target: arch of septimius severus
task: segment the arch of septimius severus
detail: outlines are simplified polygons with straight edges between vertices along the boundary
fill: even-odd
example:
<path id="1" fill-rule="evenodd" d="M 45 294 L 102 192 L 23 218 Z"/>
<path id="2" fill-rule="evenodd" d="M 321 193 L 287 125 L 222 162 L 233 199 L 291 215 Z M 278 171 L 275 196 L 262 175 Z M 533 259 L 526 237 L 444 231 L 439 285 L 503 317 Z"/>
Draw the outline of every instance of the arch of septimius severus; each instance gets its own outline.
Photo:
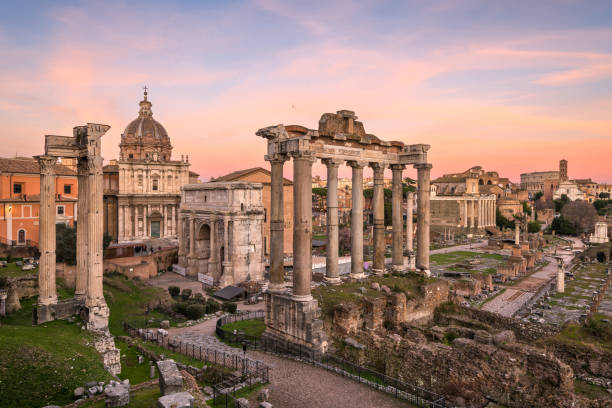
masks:
<path id="1" fill-rule="evenodd" d="M 373 135 L 365 133 L 363 125 L 352 111 L 342 110 L 334 114 L 322 114 L 317 131 L 296 125 L 287 126 L 279 125 L 260 129 L 256 134 L 268 140 L 265 159 L 271 163 L 271 211 L 270 284 L 266 299 L 266 335 L 324 349 L 326 345 L 321 321 L 317 319 L 317 302 L 311 295 L 312 260 L 311 255 L 312 227 L 312 164 L 318 160 L 327 166 L 327 246 L 326 279 L 331 284 L 340 283 L 338 264 L 338 167 L 345 163 L 352 168 L 351 255 L 351 278 L 364 279 L 363 238 L 363 170 L 367 165 L 374 170 L 373 210 L 374 216 L 374 249 L 373 272 L 379 274 L 384 273 L 384 207 L 383 175 L 385 167 L 392 169 L 392 265 L 397 271 L 405 268 L 402 239 L 402 172 L 408 164 L 417 168 L 417 241 L 416 268 L 429 275 L 429 249 L 430 215 L 429 209 L 431 164 L 427 163 L 427 152 L 430 146 L 423 144 L 406 145 L 397 141 L 384 141 Z M 294 207 L 293 252 L 293 286 L 291 291 L 284 286 L 283 241 L 283 164 L 293 157 Z M 411 241 L 412 229 L 409 225 L 407 240 Z"/>
<path id="2" fill-rule="evenodd" d="M 96 334 L 94 346 L 102 355 L 105 368 L 115 375 L 121 371 L 119 351 L 114 345 L 114 341 L 108 330 L 109 309 L 103 296 L 103 160 L 101 156 L 101 137 L 110 129 L 108 125 L 89 123 L 85 126 L 74 127 L 73 136 L 45 136 L 45 155 L 37 156 L 40 166 L 40 212 L 39 245 L 40 252 L 39 277 L 39 296 L 33 317 L 37 324 L 68 317 L 75 314 L 80 314 L 88 329 Z M 58 301 L 56 286 L 56 258 L 55 165 L 59 157 L 66 158 L 76 158 L 78 162 L 78 186 L 77 261 L 75 298 Z"/>

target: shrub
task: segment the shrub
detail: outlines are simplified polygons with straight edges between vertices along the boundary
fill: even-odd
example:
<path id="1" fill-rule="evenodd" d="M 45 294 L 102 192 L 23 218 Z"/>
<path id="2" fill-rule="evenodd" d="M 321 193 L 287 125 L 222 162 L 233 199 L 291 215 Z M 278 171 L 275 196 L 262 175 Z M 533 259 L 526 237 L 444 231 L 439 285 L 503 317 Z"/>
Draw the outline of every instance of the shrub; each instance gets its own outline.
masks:
<path id="1" fill-rule="evenodd" d="M 185 315 L 190 319 L 194 319 L 192 320 L 198 319 L 204 315 L 205 313 L 205 307 L 200 304 L 194 303 L 187 306 Z"/>
<path id="2" fill-rule="evenodd" d="M 205 302 L 204 296 L 200 293 L 199 292 L 194 294 L 194 300 L 198 302 L 199 303 L 204 304 Z"/>
<path id="3" fill-rule="evenodd" d="M 227 302 L 229 303 L 224 303 L 222 307 L 224 311 L 225 311 L 232 314 L 236 313 L 237 309 L 237 305 L 235 303 Z"/>
<path id="4" fill-rule="evenodd" d="M 190 289 L 183 289 L 182 293 L 181 294 L 182 299 L 186 301 L 187 300 L 191 297 L 192 293 L 192 290 Z"/>
<path id="5" fill-rule="evenodd" d="M 207 314 L 215 313 L 216 312 L 220 310 L 220 304 L 214 300 L 210 299 L 208 299 L 206 303 L 205 309 Z"/>
<path id="6" fill-rule="evenodd" d="M 528 224 L 528 232 L 531 233 L 536 233 L 540 231 L 541 230 L 541 226 L 539 222 L 535 221 L 530 221 Z"/>
<path id="7" fill-rule="evenodd" d="M 169 288 L 168 286 L 168 291 L 171 296 L 174 297 L 178 296 L 180 293 L 180 288 L 176 286 L 170 286 Z"/>
<path id="8" fill-rule="evenodd" d="M 172 308 L 175 313 L 180 313 L 178 314 L 186 315 L 187 306 L 188 308 L 189 304 L 186 302 L 177 302 L 172 305 Z"/>

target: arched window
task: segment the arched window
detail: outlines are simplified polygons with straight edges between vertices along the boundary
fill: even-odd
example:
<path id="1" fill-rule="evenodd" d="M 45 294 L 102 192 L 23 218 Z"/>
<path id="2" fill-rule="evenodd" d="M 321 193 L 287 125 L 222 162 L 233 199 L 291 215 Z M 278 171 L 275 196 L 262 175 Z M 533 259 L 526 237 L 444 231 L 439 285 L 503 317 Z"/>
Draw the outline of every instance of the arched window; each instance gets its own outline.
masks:
<path id="1" fill-rule="evenodd" d="M 26 232 L 24 229 L 20 229 L 18 232 L 18 243 L 21 244 L 25 244 L 26 240 Z"/>
<path id="2" fill-rule="evenodd" d="M 482 179 L 479 179 L 479 185 L 483 185 L 484 183 Z"/>
<path id="3" fill-rule="evenodd" d="M 491 185 L 492 184 L 491 180 L 488 180 L 487 185 Z"/>

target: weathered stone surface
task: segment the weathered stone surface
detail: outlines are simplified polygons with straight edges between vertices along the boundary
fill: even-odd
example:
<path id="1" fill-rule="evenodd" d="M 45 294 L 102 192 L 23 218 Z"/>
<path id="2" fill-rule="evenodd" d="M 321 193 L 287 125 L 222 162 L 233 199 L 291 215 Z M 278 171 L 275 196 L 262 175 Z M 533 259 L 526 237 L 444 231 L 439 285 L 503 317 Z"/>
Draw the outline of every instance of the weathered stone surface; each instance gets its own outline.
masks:
<path id="1" fill-rule="evenodd" d="M 387 295 L 391 295 L 391 293 L 392 293 L 390 288 L 389 287 L 385 285 L 381 285 L 380 287 L 382 291 L 386 293 Z"/>
<path id="2" fill-rule="evenodd" d="M 381 287 L 379 283 L 377 282 L 372 282 L 370 286 L 373 289 L 379 291 L 381 290 Z"/>
<path id="3" fill-rule="evenodd" d="M 258 401 L 263 402 L 265 402 L 269 400 L 270 396 L 270 390 L 267 388 L 265 388 L 261 390 L 258 395 Z"/>
<path id="4" fill-rule="evenodd" d="M 104 389 L 106 407 L 118 407 L 127 406 L 130 401 L 130 391 L 129 386 L 122 383 L 115 383 L 107 385 Z"/>
<path id="5" fill-rule="evenodd" d="M 192 408 L 194 400 L 193 396 L 187 392 L 176 392 L 176 393 L 165 395 L 159 398 L 157 402 L 157 408 Z"/>
<path id="6" fill-rule="evenodd" d="M 260 408 L 271 408 L 274 406 L 271 403 L 267 402 L 261 402 L 259 405 Z"/>
<path id="7" fill-rule="evenodd" d="M 85 390 L 84 387 L 78 387 L 74 390 L 73 394 L 76 400 L 80 398 L 85 394 Z"/>
<path id="8" fill-rule="evenodd" d="M 183 379 L 174 360 L 161 360 L 156 362 L 159 372 L 159 382 L 161 394 L 165 396 L 166 395 L 179 392 L 182 390 L 183 383 Z"/>
<path id="9" fill-rule="evenodd" d="M 249 408 L 249 401 L 245 398 L 238 398 L 236 402 L 236 408 Z"/>
<path id="10" fill-rule="evenodd" d="M 160 325 L 162 329 L 166 329 L 170 328 L 170 324 L 169 320 L 162 320 L 160 324 Z"/>
<path id="11" fill-rule="evenodd" d="M 346 344 L 361 350 L 365 348 L 366 347 L 362 344 L 356 341 L 355 339 L 349 337 L 344 340 L 344 341 Z"/>
<path id="12" fill-rule="evenodd" d="M 513 331 L 509 330 L 505 330 L 499 333 L 498 333 L 493 336 L 493 342 L 497 345 L 508 344 L 516 342 L 516 338 Z"/>

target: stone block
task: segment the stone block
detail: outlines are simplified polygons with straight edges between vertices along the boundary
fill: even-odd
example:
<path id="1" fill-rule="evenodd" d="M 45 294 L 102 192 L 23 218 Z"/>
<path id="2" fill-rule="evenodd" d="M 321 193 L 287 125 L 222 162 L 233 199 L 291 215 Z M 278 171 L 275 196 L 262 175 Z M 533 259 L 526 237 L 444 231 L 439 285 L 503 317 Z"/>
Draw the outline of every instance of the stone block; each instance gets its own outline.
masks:
<path id="1" fill-rule="evenodd" d="M 506 330 L 499 333 L 498 333 L 493 336 L 493 341 L 496 345 L 509 344 L 513 343 L 517 340 L 516 339 L 514 332 L 510 330 Z"/>
<path id="2" fill-rule="evenodd" d="M 78 387 L 74 390 L 73 395 L 74 393 L 74 398 L 77 399 L 82 398 L 85 393 L 85 388 L 83 387 Z"/>
<path id="3" fill-rule="evenodd" d="M 265 388 L 261 390 L 258 395 L 258 401 L 262 402 L 266 402 L 269 400 L 270 394 L 270 390 L 267 388 Z"/>
<path id="4" fill-rule="evenodd" d="M 114 383 L 106 386 L 104 390 L 105 398 L 105 403 L 107 408 L 112 407 L 120 407 L 127 406 L 130 402 L 130 393 L 129 386 L 122 383 Z"/>
<path id="5" fill-rule="evenodd" d="M 194 398 L 190 393 L 186 392 L 177 392 L 172 394 L 171 394 L 160 397 L 157 402 L 157 408 L 193 408 Z"/>
<path id="6" fill-rule="evenodd" d="M 236 402 L 235 408 L 249 408 L 249 401 L 245 398 L 238 398 Z"/>
<path id="7" fill-rule="evenodd" d="M 174 360 L 161 360 L 156 362 L 159 372 L 159 379 L 160 391 L 163 396 L 174 393 L 179 393 L 182 389 L 183 383 L 183 379 Z"/>
<path id="8" fill-rule="evenodd" d="M 162 329 L 166 329 L 170 328 L 170 324 L 169 320 L 163 320 L 160 325 Z"/>
<path id="9" fill-rule="evenodd" d="M 260 408 L 271 408 L 274 406 L 271 403 L 267 402 L 261 402 L 259 405 Z"/>

